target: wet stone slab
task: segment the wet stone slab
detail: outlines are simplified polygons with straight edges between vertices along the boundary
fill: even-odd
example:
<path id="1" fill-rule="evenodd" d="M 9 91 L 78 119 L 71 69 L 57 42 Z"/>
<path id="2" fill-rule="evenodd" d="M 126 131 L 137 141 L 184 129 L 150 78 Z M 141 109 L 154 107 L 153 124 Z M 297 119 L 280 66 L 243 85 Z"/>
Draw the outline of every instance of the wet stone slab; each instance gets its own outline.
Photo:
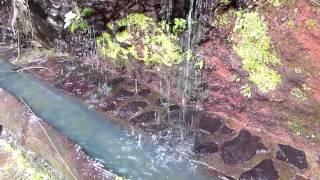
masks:
<path id="1" fill-rule="evenodd" d="M 241 163 L 250 159 L 253 158 L 258 150 L 265 150 L 267 149 L 261 141 L 261 138 L 253 135 L 252 136 L 250 132 L 246 130 L 241 130 L 238 135 L 237 137 L 230 141 L 224 143 L 221 149 L 221 158 L 222 156 L 224 162 L 227 164 L 233 165 Z"/>
<path id="2" fill-rule="evenodd" d="M 226 125 L 224 125 L 220 128 L 222 129 L 219 129 L 216 133 L 217 135 L 222 136 L 232 135 L 236 133 L 236 131 L 235 130 L 230 128 Z"/>
<path id="3" fill-rule="evenodd" d="M 306 169 L 308 168 L 308 164 L 306 159 L 305 152 L 294 148 L 288 145 L 278 144 L 280 145 L 278 145 L 280 149 L 281 150 L 277 151 L 276 157 L 277 159 L 288 163 L 300 169 Z"/>
<path id="4" fill-rule="evenodd" d="M 153 121 L 155 121 L 156 117 L 156 115 L 157 115 L 155 111 L 149 111 L 151 112 L 146 112 L 139 115 L 138 115 L 130 120 L 130 121 L 132 124 L 145 123 Z"/>
<path id="5" fill-rule="evenodd" d="M 118 100 L 127 100 L 131 97 L 134 96 L 134 92 L 128 90 L 122 89 L 118 89 L 115 93 L 114 98 Z"/>
<path id="6" fill-rule="evenodd" d="M 146 97 L 152 92 L 148 89 L 143 89 L 139 91 L 138 94 L 140 97 Z"/>
<path id="7" fill-rule="evenodd" d="M 212 134 L 216 132 L 222 125 L 223 124 L 221 120 L 210 116 L 210 115 L 205 113 L 201 113 L 199 118 L 200 120 L 199 124 L 199 128 L 208 132 Z"/>
<path id="8" fill-rule="evenodd" d="M 266 159 L 268 160 L 264 160 L 257 165 L 253 168 L 252 169 L 241 174 L 239 180 L 278 180 L 279 178 L 278 172 L 276 171 L 272 160 L 270 159 Z"/>
<path id="9" fill-rule="evenodd" d="M 121 108 L 120 108 L 118 113 L 121 118 L 127 118 L 131 117 L 136 113 L 140 111 L 141 109 L 145 108 L 148 104 L 147 102 L 141 101 L 131 101 L 133 102 L 129 102 L 126 104 Z"/>
<path id="10" fill-rule="evenodd" d="M 198 154 L 205 155 L 213 154 L 214 153 L 218 152 L 218 146 L 215 142 L 199 143 L 199 142 L 194 145 L 194 149 L 193 151 Z"/>

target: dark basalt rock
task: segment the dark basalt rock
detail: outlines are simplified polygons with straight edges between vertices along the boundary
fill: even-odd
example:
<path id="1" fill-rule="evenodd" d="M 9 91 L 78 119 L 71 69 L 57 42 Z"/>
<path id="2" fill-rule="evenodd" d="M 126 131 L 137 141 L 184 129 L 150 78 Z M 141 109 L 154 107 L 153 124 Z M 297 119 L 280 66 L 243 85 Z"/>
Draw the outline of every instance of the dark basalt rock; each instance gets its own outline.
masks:
<path id="1" fill-rule="evenodd" d="M 239 180 L 275 180 L 279 179 L 279 177 L 278 173 L 275 169 L 273 163 L 274 162 L 270 159 L 266 159 L 268 160 L 264 160 L 257 165 L 253 168 L 252 169 L 241 174 Z"/>
<path id="2" fill-rule="evenodd" d="M 156 100 L 155 103 L 156 106 L 162 106 L 169 103 L 168 101 L 169 100 L 164 98 L 160 98 Z"/>
<path id="3" fill-rule="evenodd" d="M 134 93 L 130 91 L 124 89 L 120 89 L 118 90 L 117 90 L 114 97 L 118 100 L 125 100 L 131 97 L 132 96 L 134 96 Z"/>
<path id="4" fill-rule="evenodd" d="M 138 94 L 140 97 L 146 97 L 152 92 L 148 89 L 143 89 L 139 91 Z"/>
<path id="5" fill-rule="evenodd" d="M 201 155 L 207 155 L 212 154 L 218 152 L 218 144 L 211 139 L 210 135 L 209 135 L 205 133 L 199 132 L 195 134 L 194 144 L 193 148 L 193 152 L 194 152 Z"/>
<path id="6" fill-rule="evenodd" d="M 154 121 L 156 119 L 156 115 L 155 111 L 151 111 L 149 112 L 143 113 L 137 116 L 136 116 L 129 121 L 134 124 L 135 124 L 147 122 Z"/>
<path id="7" fill-rule="evenodd" d="M 180 110 L 180 106 L 176 105 L 172 105 L 170 106 L 169 107 L 169 111 L 173 111 Z"/>
<path id="8" fill-rule="evenodd" d="M 119 113 L 120 117 L 125 118 L 131 117 L 132 116 L 136 113 L 141 109 L 142 109 L 148 105 L 149 104 L 143 101 L 132 101 L 134 102 L 130 102 L 125 105 L 121 108 L 120 107 Z"/>
<path id="9" fill-rule="evenodd" d="M 108 85 L 111 86 L 116 86 L 124 82 L 125 82 L 125 78 L 121 77 L 120 78 L 116 78 L 109 81 Z"/>
<path id="10" fill-rule="evenodd" d="M 112 111 L 116 109 L 116 104 L 115 103 L 111 101 L 109 101 L 99 104 L 99 108 L 100 106 L 103 110 L 109 112 L 107 111 Z"/>
<path id="11" fill-rule="evenodd" d="M 267 149 L 263 144 L 260 137 L 254 136 L 248 131 L 246 130 L 241 130 L 238 136 L 232 140 L 225 143 L 223 145 L 221 149 L 221 155 L 223 159 L 226 164 L 234 165 L 248 160 L 255 156 L 257 150 L 265 150 Z"/>
<path id="12" fill-rule="evenodd" d="M 279 144 L 280 149 L 276 154 L 276 158 L 279 160 L 284 161 L 300 169 L 306 169 L 308 168 L 308 164 L 306 159 L 305 152 L 300 150 L 298 150 L 288 145 L 285 145 Z"/>
<path id="13" fill-rule="evenodd" d="M 229 135 L 232 134 L 236 133 L 234 129 L 232 129 L 225 125 L 223 125 L 223 127 L 219 130 L 218 130 L 217 134 L 221 136 Z"/>
<path id="14" fill-rule="evenodd" d="M 222 124 L 221 120 L 220 120 L 216 118 L 211 117 L 210 115 L 205 113 L 201 113 L 199 117 L 200 121 L 199 124 L 199 128 L 209 132 L 213 134 L 214 133 L 220 128 Z"/>
<path id="15" fill-rule="evenodd" d="M 207 155 L 212 154 L 218 152 L 218 145 L 214 142 L 209 142 L 207 143 L 202 143 L 204 144 L 196 143 L 194 146 L 193 152 L 194 151 L 195 153 L 204 154 L 202 155 Z"/>

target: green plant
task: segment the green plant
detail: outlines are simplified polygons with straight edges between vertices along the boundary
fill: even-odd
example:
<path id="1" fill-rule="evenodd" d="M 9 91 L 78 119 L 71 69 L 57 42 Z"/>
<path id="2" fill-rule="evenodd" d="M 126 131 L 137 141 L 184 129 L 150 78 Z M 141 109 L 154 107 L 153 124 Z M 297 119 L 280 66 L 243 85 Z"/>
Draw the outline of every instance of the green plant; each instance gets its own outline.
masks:
<path id="1" fill-rule="evenodd" d="M 73 33 L 77 31 L 77 30 L 84 31 L 88 31 L 86 30 L 90 27 L 89 26 L 87 22 L 84 18 L 90 16 L 94 11 L 93 9 L 85 7 L 81 10 L 78 8 L 77 8 L 73 11 L 68 12 L 65 16 L 65 23 L 64 28 L 70 27 L 70 31 Z"/>
<path id="2" fill-rule="evenodd" d="M 249 73 L 249 80 L 255 84 L 263 92 L 268 92 L 274 90 L 278 87 L 281 82 L 281 75 L 275 70 L 271 67 L 275 67 L 280 64 L 280 61 L 277 57 L 275 51 L 271 47 L 271 43 L 270 39 L 267 34 L 268 29 L 267 24 L 263 21 L 258 12 L 251 12 L 245 13 L 241 11 L 237 13 L 237 18 L 234 30 L 236 37 L 237 35 L 240 39 L 234 48 L 237 53 L 242 59 L 243 66 L 244 70 Z"/>
<path id="3" fill-rule="evenodd" d="M 251 98 L 252 95 L 251 88 L 248 84 L 244 85 L 239 89 L 241 89 L 240 93 L 245 97 Z"/>
<path id="4" fill-rule="evenodd" d="M 114 36 L 106 32 L 97 38 L 98 47 L 102 55 L 116 59 L 128 60 L 133 58 L 142 61 L 146 64 L 163 64 L 167 66 L 178 64 L 182 61 L 182 50 L 177 42 L 177 37 L 174 35 L 165 33 L 163 29 L 166 29 L 167 25 L 163 22 L 157 23 L 151 18 L 142 14 L 135 13 L 129 15 L 125 18 L 122 18 L 107 24 L 107 28 L 113 31 Z M 181 24 L 177 26 L 180 27 Z"/>
<path id="5" fill-rule="evenodd" d="M 187 25 L 187 21 L 185 19 L 179 18 L 175 18 L 174 20 L 174 24 L 172 30 L 174 34 L 178 34 L 182 32 L 186 29 Z"/>
<path id="6" fill-rule="evenodd" d="M 306 101 L 307 99 L 307 94 L 302 90 L 298 88 L 293 88 L 291 91 L 291 95 L 292 95 L 303 101 Z"/>
<path id="7" fill-rule="evenodd" d="M 198 58 L 196 58 L 194 64 L 194 68 L 197 69 L 195 70 L 199 72 L 203 70 L 204 65 L 204 61 L 202 59 Z"/>
<path id="8" fill-rule="evenodd" d="M 94 9 L 87 7 L 86 7 L 82 9 L 81 14 L 84 18 L 85 17 L 91 16 L 94 11 Z"/>

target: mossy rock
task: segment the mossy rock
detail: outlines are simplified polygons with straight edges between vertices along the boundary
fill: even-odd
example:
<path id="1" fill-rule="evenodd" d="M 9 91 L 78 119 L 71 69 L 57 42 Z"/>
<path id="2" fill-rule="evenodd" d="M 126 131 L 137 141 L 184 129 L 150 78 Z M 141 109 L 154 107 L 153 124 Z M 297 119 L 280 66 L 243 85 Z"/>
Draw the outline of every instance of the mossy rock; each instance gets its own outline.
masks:
<path id="1" fill-rule="evenodd" d="M 235 35 L 240 39 L 234 48 L 237 53 L 242 59 L 243 66 L 244 70 L 249 73 L 249 80 L 255 84 L 261 91 L 265 93 L 276 89 L 280 85 L 281 81 L 281 76 L 278 71 L 274 69 L 281 64 L 274 50 L 271 46 L 271 41 L 268 35 L 268 29 L 267 24 L 263 21 L 258 12 L 249 12 L 245 13 L 241 11 L 237 13 L 237 18 L 235 26 Z"/>

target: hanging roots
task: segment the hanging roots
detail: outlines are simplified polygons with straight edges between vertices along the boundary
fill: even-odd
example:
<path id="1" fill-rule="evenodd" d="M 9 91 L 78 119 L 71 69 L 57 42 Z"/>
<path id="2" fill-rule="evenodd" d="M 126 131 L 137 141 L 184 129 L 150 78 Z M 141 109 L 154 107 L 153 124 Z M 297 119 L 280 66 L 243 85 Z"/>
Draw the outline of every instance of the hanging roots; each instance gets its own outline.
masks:
<path id="1" fill-rule="evenodd" d="M 15 35 L 18 34 L 18 36 L 23 34 L 27 36 L 30 35 L 33 37 L 33 28 L 30 10 L 29 7 L 27 0 L 14 0 L 12 1 L 13 11 L 13 17 L 11 23 L 12 28 Z"/>

